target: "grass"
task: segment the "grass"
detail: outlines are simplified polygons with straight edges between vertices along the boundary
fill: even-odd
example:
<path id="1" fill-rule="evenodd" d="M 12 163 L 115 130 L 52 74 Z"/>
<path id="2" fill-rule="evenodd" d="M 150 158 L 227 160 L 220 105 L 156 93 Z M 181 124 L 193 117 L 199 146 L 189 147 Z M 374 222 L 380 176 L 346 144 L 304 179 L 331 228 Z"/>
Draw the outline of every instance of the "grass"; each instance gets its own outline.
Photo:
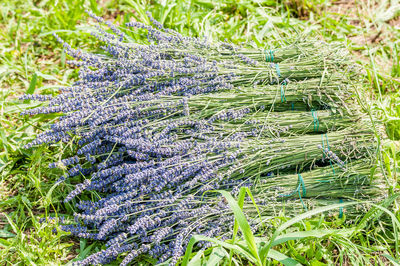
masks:
<path id="1" fill-rule="evenodd" d="M 74 213 L 72 206 L 62 204 L 62 200 L 70 188 L 65 186 L 53 187 L 61 171 L 47 168 L 48 163 L 60 157 L 62 151 L 67 152 L 74 147 L 64 146 L 41 147 L 24 151 L 21 147 L 56 118 L 52 115 L 20 118 L 17 112 L 34 103 L 17 101 L 17 96 L 26 93 L 57 93 L 59 86 L 71 83 L 76 77 L 76 69 L 69 69 L 65 63 L 66 57 L 61 47 L 51 35 L 56 32 L 74 46 L 90 50 L 96 49 L 96 43 L 87 32 L 90 27 L 84 12 L 85 7 L 120 24 L 132 19 L 147 20 L 144 11 L 150 10 L 156 18 L 167 26 L 192 36 L 206 36 L 211 39 L 230 40 L 235 43 L 252 42 L 261 47 L 277 46 L 285 43 L 287 38 L 295 33 L 302 37 L 312 36 L 328 41 L 342 41 L 347 43 L 357 61 L 362 65 L 367 78 L 367 90 L 360 92 L 363 103 L 373 115 L 380 118 L 385 124 L 388 137 L 381 140 L 382 145 L 378 167 L 386 168 L 388 192 L 393 196 L 379 206 L 371 207 L 370 211 L 357 221 L 327 217 L 322 213 L 309 219 L 309 213 L 296 220 L 289 220 L 284 213 L 271 219 L 272 228 L 267 229 L 262 239 L 253 236 L 241 237 L 250 233 L 246 229 L 245 220 L 241 219 L 237 229 L 242 232 L 227 246 L 223 243 L 193 258 L 188 251 L 188 260 L 236 261 L 245 264 L 252 259 L 236 255 L 234 249 L 241 245 L 252 247 L 252 256 L 256 258 L 264 248 L 275 246 L 263 253 L 268 259 L 266 264 L 276 264 L 276 260 L 294 259 L 302 264 L 313 265 L 338 264 L 382 264 L 399 262 L 398 223 L 400 219 L 399 201 L 395 194 L 400 188 L 399 174 L 400 144 L 400 7 L 399 1 L 339 1 L 317 0 L 214 1 L 208 0 L 180 1 L 139 1 L 131 0 L 89 1 L 79 0 L 19 1 L 0 1 L 0 251 L 0 265 L 41 265 L 64 264 L 73 259 L 78 259 L 101 248 L 101 244 L 71 238 L 60 230 L 52 231 L 58 224 L 57 220 L 39 223 L 39 218 L 48 216 L 69 217 Z M 287 240 L 276 245 L 277 239 L 283 239 L 286 234 Z M 240 207 L 235 213 L 240 218 Z M 271 256 L 275 256 L 275 262 L 271 262 Z"/>

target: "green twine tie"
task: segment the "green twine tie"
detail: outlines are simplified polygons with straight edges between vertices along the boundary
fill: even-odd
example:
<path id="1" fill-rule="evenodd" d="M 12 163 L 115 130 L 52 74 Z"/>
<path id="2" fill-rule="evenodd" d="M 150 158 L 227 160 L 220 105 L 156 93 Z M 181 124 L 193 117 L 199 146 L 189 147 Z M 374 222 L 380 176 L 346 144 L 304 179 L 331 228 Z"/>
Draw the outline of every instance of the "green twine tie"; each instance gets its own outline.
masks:
<path id="1" fill-rule="evenodd" d="M 284 86 L 282 83 L 281 88 L 281 100 L 282 104 L 284 102 L 286 102 L 286 97 L 285 96 L 283 86 Z"/>
<path id="2" fill-rule="evenodd" d="M 296 193 L 300 194 L 299 195 L 300 200 L 305 210 L 307 211 L 307 208 L 302 198 L 302 197 L 306 197 L 306 188 L 305 183 L 300 173 L 298 173 L 298 181 L 296 189 L 290 193 L 286 194 L 278 195 L 278 197 L 288 197 L 292 196 Z"/>
<path id="3" fill-rule="evenodd" d="M 317 113 L 313 108 L 311 111 L 311 113 L 313 118 L 314 128 L 314 132 L 317 132 L 319 129 L 319 122 L 318 118 Z"/>
<path id="4" fill-rule="evenodd" d="M 266 48 L 264 51 L 266 62 L 273 62 L 274 60 L 274 52 L 273 50 L 269 50 L 269 56 L 268 54 Z"/>
<path id="5" fill-rule="evenodd" d="M 302 196 L 305 197 L 306 195 L 306 189 L 304 181 L 300 173 L 298 173 L 298 178 L 299 184 L 297 189 L 299 192 L 299 196 L 300 194 L 300 185 L 302 189 Z"/>
<path id="6" fill-rule="evenodd" d="M 326 140 L 327 144 L 328 150 L 330 150 L 328 138 L 327 133 L 325 133 Z"/>
<path id="7" fill-rule="evenodd" d="M 302 197 L 303 195 L 304 198 L 306 195 L 306 189 L 304 181 L 300 173 L 298 173 L 298 176 L 299 184 L 297 188 L 297 192 L 298 190 L 300 200 L 305 210 L 307 211 L 307 208 L 303 201 Z M 300 186 L 301 184 L 302 192 L 302 196 L 301 195 L 300 190 Z"/>
<path id="8" fill-rule="evenodd" d="M 279 78 L 280 76 L 281 78 L 281 74 L 279 66 L 276 62 L 275 64 L 276 70 L 276 72 Z"/>
<path id="9" fill-rule="evenodd" d="M 287 101 L 285 96 L 284 85 L 286 85 L 286 81 L 284 80 L 281 85 L 281 101 L 282 103 Z"/>
<path id="10" fill-rule="evenodd" d="M 339 217 L 340 219 L 343 218 L 343 207 L 340 207 L 339 210 Z M 339 199 L 339 203 L 343 203 L 343 200 L 341 199 Z"/>

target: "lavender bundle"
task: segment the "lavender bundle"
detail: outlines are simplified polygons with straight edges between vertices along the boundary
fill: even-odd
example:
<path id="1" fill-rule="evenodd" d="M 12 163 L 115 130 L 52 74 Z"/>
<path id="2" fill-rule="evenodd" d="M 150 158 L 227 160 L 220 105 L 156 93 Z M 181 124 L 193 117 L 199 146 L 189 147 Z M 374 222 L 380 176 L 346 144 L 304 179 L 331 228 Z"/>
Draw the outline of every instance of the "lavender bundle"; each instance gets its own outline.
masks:
<path id="1" fill-rule="evenodd" d="M 133 127 L 139 130 L 138 125 L 147 128 L 160 128 L 167 124 L 182 120 L 194 120 L 209 124 L 222 119 L 237 119 L 243 116 L 258 113 L 258 119 L 273 107 L 276 111 L 289 109 L 306 111 L 307 107 L 303 102 L 312 102 L 312 98 L 318 98 L 323 94 L 327 95 L 324 101 L 325 106 L 330 102 L 335 103 L 339 99 L 344 102 L 349 97 L 348 93 L 337 96 L 338 86 L 332 84 L 332 91 L 325 87 L 325 91 L 319 88 L 314 94 L 311 86 L 307 91 L 304 86 L 310 82 L 304 82 L 294 94 L 286 92 L 286 98 L 293 101 L 280 104 L 275 104 L 278 96 L 276 90 L 270 93 L 254 90 L 246 92 L 214 93 L 194 96 L 190 98 L 178 96 L 161 96 L 157 100 L 150 96 L 126 96 L 104 102 L 102 98 L 96 98 L 96 94 L 89 94 L 84 97 L 65 98 L 74 94 L 64 93 L 50 101 L 48 106 L 36 108 L 24 111 L 23 114 L 31 114 L 55 112 L 65 110 L 67 115 L 62 117 L 53 125 L 51 130 L 39 135 L 36 140 L 25 147 L 43 143 L 56 142 L 61 140 L 68 141 L 71 137 L 65 132 L 70 132 L 80 137 L 80 144 L 89 143 L 97 138 L 102 137 L 109 131 L 126 130 Z M 305 112 L 303 116 L 315 120 L 319 116 L 326 117 L 327 112 L 333 115 L 327 120 L 334 121 L 343 116 L 337 112 L 349 111 L 331 107 L 331 111 L 322 111 L 320 115 L 316 112 L 311 111 L 309 117 Z M 349 110 L 352 114 L 342 120 L 350 123 L 360 119 L 360 114 Z M 295 119 L 299 117 L 293 112 L 286 115 Z M 36 99 L 31 96 L 26 96 L 22 99 Z M 328 96 L 328 91 L 333 92 Z"/>
<path id="2" fill-rule="evenodd" d="M 25 147 L 62 142 L 73 142 L 77 148 L 73 156 L 50 164 L 66 171 L 57 183 L 71 182 L 71 177 L 86 176 L 64 200 L 76 202 L 75 224 L 66 224 L 63 228 L 76 236 L 105 241 L 107 248 L 84 259 L 80 264 L 103 264 L 114 260 L 121 254 L 126 255 L 120 265 L 127 265 L 140 255 L 147 254 L 162 262 L 169 260 L 171 265 L 176 264 L 190 236 L 196 233 L 227 239 L 233 222 L 232 213 L 223 199 L 216 193 L 203 194 L 210 190 L 223 189 L 236 193 L 241 186 L 251 186 L 258 201 L 267 213 L 275 212 L 267 207 L 269 203 L 279 208 L 286 205 L 295 211 L 300 206 L 295 193 L 284 193 L 285 188 L 296 187 L 296 173 L 305 172 L 304 190 L 309 191 L 301 199 L 301 205 L 324 204 L 339 197 L 367 197 L 379 194 L 378 186 L 369 183 L 366 177 L 366 168 L 356 160 L 365 158 L 368 162 L 375 148 L 375 136 L 368 128 L 369 124 L 351 99 L 352 94 L 347 75 L 355 75 L 342 45 L 313 42 L 298 42 L 283 48 L 263 50 L 236 46 L 225 42 L 213 43 L 203 39 L 185 37 L 175 31 L 164 28 L 149 16 L 156 28 L 136 22 L 127 23 L 127 28 L 119 28 L 90 13 L 98 23 L 94 36 L 104 43 L 103 50 L 109 54 L 90 54 L 72 48 L 57 36 L 69 55 L 75 58 L 70 64 L 80 67 L 79 80 L 56 96 L 28 95 L 21 98 L 42 101 L 47 103 L 21 114 L 58 113 L 64 114 L 46 131 Z M 148 39 L 138 41 L 132 37 L 131 28 L 135 29 L 134 34 L 145 34 Z M 95 200 L 84 201 L 75 199 L 86 193 L 91 194 Z M 245 209 L 250 218 L 255 211 L 248 203 Z M 323 193 L 326 198 L 306 201 L 306 197 L 317 197 Z M 327 166 L 321 170 L 306 171 L 318 166 Z M 327 168 L 338 174 L 330 178 Z M 104 23 L 109 27 L 109 32 L 100 27 Z"/>
<path id="3" fill-rule="evenodd" d="M 82 265 L 102 263 L 114 259 L 113 254 L 118 251 L 125 250 L 131 250 L 122 263 L 126 265 L 139 255 L 148 254 L 161 262 L 172 256 L 171 264 L 175 264 L 192 234 L 201 234 L 212 237 L 219 236 L 222 240 L 229 239 L 234 220 L 232 212 L 223 198 L 213 193 L 207 193 L 203 195 L 189 195 L 183 196 L 168 190 L 163 196 L 144 198 L 136 200 L 115 201 L 116 197 L 112 197 L 100 201 L 102 206 L 93 206 L 91 201 L 81 202 L 79 206 L 88 213 L 76 214 L 76 218 L 85 225 L 68 225 L 63 227 L 77 236 L 98 239 L 110 237 L 106 245 L 107 249 L 92 255 L 81 262 Z M 302 172 L 302 183 L 299 182 L 298 175 L 288 174 L 273 176 L 263 176 L 258 179 L 244 178 L 235 182 L 224 181 L 220 183 L 226 189 L 230 188 L 237 192 L 239 187 L 246 186 L 250 187 L 257 202 L 262 218 L 278 214 L 284 208 L 289 214 L 293 215 L 306 209 L 336 203 L 341 199 L 357 197 L 365 197 L 369 198 L 379 196 L 383 183 L 381 178 L 374 179 L 372 185 L 369 173 L 371 161 L 367 159 L 348 164 L 346 170 L 339 166 L 318 168 L 311 171 Z M 252 230 L 256 231 L 262 222 L 250 199 L 244 203 L 243 210 L 251 222 Z M 357 213 L 356 207 L 346 209 L 350 217 Z M 210 243 L 199 243 L 199 248 L 207 248 Z M 100 222 L 102 226 L 97 230 L 90 230 L 91 226 L 97 227 Z M 322 193 L 326 194 L 324 199 L 314 199 Z M 128 214 L 122 216 L 118 215 L 124 210 L 128 210 Z M 91 207 L 97 211 L 88 212 Z"/>
<path id="4" fill-rule="evenodd" d="M 95 168 L 84 168 L 78 163 L 81 159 L 77 156 L 64 160 L 62 164 L 67 165 L 66 161 L 72 161 L 73 166 L 68 172 L 70 177 L 86 170 L 91 171 L 91 177 L 71 192 L 66 201 L 70 200 L 85 190 L 105 191 L 115 193 L 123 193 L 131 191 L 137 191 L 129 197 L 138 198 L 160 192 L 165 189 L 176 188 L 179 192 L 200 194 L 205 191 L 214 188 L 219 188 L 219 181 L 240 178 L 243 174 L 254 175 L 266 174 L 272 171 L 302 167 L 313 164 L 319 161 L 330 160 L 345 168 L 345 163 L 353 158 L 361 158 L 373 152 L 374 147 L 373 142 L 375 137 L 369 132 L 348 130 L 344 130 L 323 135 L 306 135 L 301 137 L 271 138 L 257 138 L 258 132 L 238 132 L 222 138 L 210 137 L 201 132 L 192 132 L 189 140 L 172 139 L 162 147 L 148 141 L 140 142 L 125 136 L 116 133 L 105 138 L 111 143 L 107 147 L 119 147 L 117 151 L 111 156 L 107 153 L 96 155 L 96 149 L 91 150 L 86 146 L 77 151 L 79 155 L 85 148 L 86 156 L 96 160 L 105 156 L 110 157 Z"/>
<path id="5" fill-rule="evenodd" d="M 269 175 L 268 178 L 259 178 L 251 187 L 255 198 L 261 199 L 260 204 L 268 204 L 271 199 L 277 201 L 285 199 L 318 198 L 324 197 L 325 198 L 369 198 L 373 195 L 379 195 L 384 186 L 383 176 L 379 173 L 374 176 L 371 180 L 370 171 L 372 164 L 371 159 L 363 158 L 347 164 L 345 168 L 338 165 L 314 168 L 315 169 L 294 174 Z"/>

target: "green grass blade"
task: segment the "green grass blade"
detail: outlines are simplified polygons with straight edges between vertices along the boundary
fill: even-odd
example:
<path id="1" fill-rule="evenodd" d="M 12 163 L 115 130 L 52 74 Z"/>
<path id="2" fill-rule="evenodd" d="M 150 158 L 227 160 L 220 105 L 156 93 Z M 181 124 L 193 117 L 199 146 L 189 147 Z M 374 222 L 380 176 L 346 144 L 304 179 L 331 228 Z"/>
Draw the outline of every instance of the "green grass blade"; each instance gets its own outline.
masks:
<path id="1" fill-rule="evenodd" d="M 379 217 L 383 215 L 384 211 L 385 210 L 375 207 L 372 208 L 366 213 L 357 225 L 357 230 L 355 232 L 362 230 L 367 225 L 369 221 L 378 219 Z M 380 206 L 384 208 L 388 208 L 400 195 L 400 194 L 394 194 L 383 201 L 380 205 Z"/>
<path id="2" fill-rule="evenodd" d="M 254 258 L 257 262 L 257 264 L 261 265 L 262 264 L 258 252 L 254 236 L 248 223 L 246 218 L 243 213 L 237 201 L 233 198 L 229 192 L 219 190 L 218 192 L 222 194 L 225 198 L 234 214 L 235 218 L 244 237 L 246 241 L 246 243 Z M 240 192 L 241 192 L 241 196 L 247 190 L 243 187 Z"/>
<path id="3" fill-rule="evenodd" d="M 196 265 L 201 265 L 203 264 L 202 261 L 204 254 L 204 250 L 199 250 L 192 258 L 189 262 L 189 265 L 198 266 Z"/>
<path id="4" fill-rule="evenodd" d="M 194 244 L 198 242 L 199 241 L 209 241 L 229 250 L 231 250 L 239 254 L 242 254 L 252 262 L 257 263 L 253 256 L 250 252 L 246 250 L 241 248 L 240 246 L 231 244 L 212 238 L 200 235 L 194 235 L 190 240 L 187 246 L 185 254 L 183 258 L 182 265 L 183 266 L 189 265 L 189 260 L 192 253 L 193 248 Z"/>
<path id="5" fill-rule="evenodd" d="M 386 258 L 395 266 L 400 266 L 400 261 L 398 260 L 397 260 L 388 254 L 382 254 L 382 256 Z"/>
<path id="6" fill-rule="evenodd" d="M 310 237 L 321 238 L 325 237 L 329 235 L 338 234 L 346 236 L 351 235 L 351 233 L 353 233 L 355 229 L 321 229 L 317 230 L 313 230 L 301 232 L 294 232 L 285 234 L 277 237 L 272 243 L 272 247 L 286 242 L 292 240 L 299 240 L 301 239 Z"/>
<path id="7" fill-rule="evenodd" d="M 399 240 L 400 228 L 400 222 L 398 218 L 396 217 L 394 213 L 386 208 L 379 205 L 374 204 L 370 204 L 373 206 L 381 210 L 387 214 L 389 215 L 392 220 L 392 224 L 394 232 L 393 232 L 395 239 L 395 250 L 396 258 L 399 258 L 400 256 L 399 246 L 400 246 Z M 396 194 L 393 196 L 397 196 L 396 199 L 400 194 Z"/>
<path id="8" fill-rule="evenodd" d="M 33 94 L 35 90 L 37 81 L 37 75 L 38 74 L 34 73 L 31 80 L 29 87 L 27 91 L 27 94 Z"/>
<path id="9" fill-rule="evenodd" d="M 134 8 L 137 13 L 138 13 L 139 17 L 139 21 L 145 23 L 145 24 L 149 24 L 150 22 L 149 18 L 147 17 L 145 9 L 145 5 L 144 4 L 140 4 L 140 2 L 131 0 L 125 0 L 126 3 Z"/>
<path id="10" fill-rule="evenodd" d="M 306 218 L 310 217 L 314 215 L 338 208 L 343 207 L 359 204 L 359 202 L 350 202 L 346 203 L 334 204 L 332 205 L 314 209 L 306 212 L 302 214 L 295 217 L 281 225 L 274 233 L 270 240 L 269 244 L 264 248 L 260 250 L 260 256 L 264 264 L 265 264 L 268 257 L 268 253 L 273 243 L 282 231 Z"/>
<path id="11" fill-rule="evenodd" d="M 211 254 L 210 254 L 208 259 L 207 261 L 207 265 L 210 266 L 216 266 L 220 265 L 220 262 L 225 258 L 227 254 L 225 250 L 221 247 L 217 247 L 213 249 Z"/>
<path id="12" fill-rule="evenodd" d="M 280 262 L 281 263 L 286 266 L 301 266 L 301 264 L 295 260 L 275 250 L 271 249 L 268 253 L 268 257 Z"/>

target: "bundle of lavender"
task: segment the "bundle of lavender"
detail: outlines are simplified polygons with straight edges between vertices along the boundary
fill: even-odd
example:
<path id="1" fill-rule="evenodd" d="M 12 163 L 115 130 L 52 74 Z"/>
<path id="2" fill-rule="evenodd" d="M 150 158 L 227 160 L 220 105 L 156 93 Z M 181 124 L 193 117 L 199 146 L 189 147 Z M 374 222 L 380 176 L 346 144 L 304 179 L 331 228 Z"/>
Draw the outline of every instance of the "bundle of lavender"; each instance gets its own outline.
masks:
<path id="1" fill-rule="evenodd" d="M 63 226 L 65 230 L 78 236 L 107 242 L 107 249 L 92 255 L 79 263 L 83 265 L 111 262 L 122 254 L 126 255 L 121 265 L 126 265 L 142 254 L 148 254 L 160 262 L 169 260 L 171 265 L 176 264 L 190 236 L 195 233 L 229 238 L 233 219 L 232 213 L 218 193 L 203 193 L 218 189 L 227 190 L 235 195 L 241 186 L 250 186 L 265 214 L 271 214 L 283 206 L 294 213 L 302 206 L 325 205 L 340 198 L 363 197 L 376 197 L 380 196 L 379 182 L 372 184 L 367 177 L 368 169 L 360 160 L 370 161 L 376 147 L 375 137 L 369 128 L 368 120 L 360 113 L 351 98 L 352 94 L 348 76 L 355 77 L 345 51 L 340 45 L 315 42 L 301 42 L 274 50 L 261 50 L 187 37 L 164 27 L 150 17 L 156 28 L 136 22 L 127 23 L 127 28 L 119 28 L 90 13 L 98 23 L 96 37 L 106 44 L 102 47 L 109 54 L 90 54 L 74 49 L 57 37 L 74 60 L 69 63 L 81 67 L 79 80 L 56 96 L 26 95 L 21 98 L 43 101 L 47 104 L 23 112 L 22 114 L 61 113 L 61 117 L 45 132 L 40 134 L 26 148 L 41 144 L 71 142 L 77 146 L 75 155 L 50 164 L 66 171 L 57 183 L 73 182 L 80 176 L 86 176 L 64 200 L 76 202 L 76 223 Z M 136 29 L 135 34 L 147 34 L 147 41 L 135 41 L 130 34 L 131 27 Z M 82 194 L 91 194 L 94 200 L 86 201 L 77 199 Z M 245 209 L 250 218 L 254 211 L 252 205 L 247 203 Z M 100 27 L 103 22 L 109 26 L 109 32 Z"/>
<path id="2" fill-rule="evenodd" d="M 122 200 L 121 195 L 111 195 L 95 203 L 88 201 L 81 201 L 77 206 L 85 212 L 76 214 L 76 218 L 83 222 L 84 226 L 75 224 L 65 225 L 64 229 L 79 237 L 107 240 L 106 244 L 107 249 L 92 255 L 79 263 L 83 265 L 105 263 L 113 259 L 120 253 L 129 252 L 121 264 L 126 265 L 140 255 L 147 254 L 162 262 L 171 257 L 170 263 L 174 265 L 182 254 L 187 243 L 193 234 L 201 234 L 211 237 L 219 237 L 223 240 L 230 239 L 234 220 L 233 213 L 224 198 L 215 193 L 198 194 L 194 193 L 183 195 L 172 189 L 156 196 L 152 194 L 136 199 Z M 223 180 L 220 185 L 225 189 L 232 189 L 234 194 L 243 186 L 250 187 L 258 205 L 258 212 L 251 201 L 245 202 L 243 210 L 251 222 L 252 230 L 256 231 L 262 223 L 263 218 L 273 215 L 278 215 L 284 208 L 289 215 L 294 215 L 306 209 L 337 203 L 343 199 L 356 197 L 361 198 L 379 197 L 383 186 L 382 179 L 378 179 L 371 184 L 370 173 L 371 162 L 367 159 L 351 163 L 344 169 L 336 165 L 319 168 L 299 174 L 286 174 L 275 176 L 265 175 L 258 178 L 244 177 L 235 181 Z M 344 210 L 350 218 L 359 212 L 355 206 Z M 211 244 L 199 243 L 199 248 L 206 248 Z M 324 197 L 320 199 L 322 193 Z"/>

